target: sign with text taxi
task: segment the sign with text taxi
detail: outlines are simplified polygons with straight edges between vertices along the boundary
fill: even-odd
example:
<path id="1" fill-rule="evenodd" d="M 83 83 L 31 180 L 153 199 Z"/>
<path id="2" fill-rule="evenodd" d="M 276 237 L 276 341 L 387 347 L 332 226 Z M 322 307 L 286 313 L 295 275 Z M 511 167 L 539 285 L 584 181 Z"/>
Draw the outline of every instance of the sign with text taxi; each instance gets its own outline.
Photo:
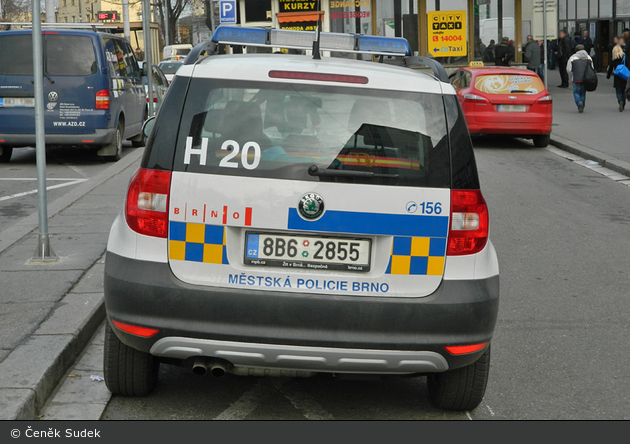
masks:
<path id="1" fill-rule="evenodd" d="M 436 11 L 427 13 L 428 25 L 428 49 L 431 55 L 438 57 L 467 56 L 467 50 L 466 11 Z"/>

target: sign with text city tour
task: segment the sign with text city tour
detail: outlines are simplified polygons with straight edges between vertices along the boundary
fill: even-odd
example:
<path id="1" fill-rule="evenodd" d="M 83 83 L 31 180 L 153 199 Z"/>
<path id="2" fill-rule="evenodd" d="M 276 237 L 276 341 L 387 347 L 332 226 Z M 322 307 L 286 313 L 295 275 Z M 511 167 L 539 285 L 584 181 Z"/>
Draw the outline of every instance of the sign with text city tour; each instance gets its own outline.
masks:
<path id="1" fill-rule="evenodd" d="M 467 56 L 466 11 L 451 11 L 445 12 L 441 11 L 427 12 L 428 32 L 428 49 L 431 55 L 435 57 L 440 57 Z"/>

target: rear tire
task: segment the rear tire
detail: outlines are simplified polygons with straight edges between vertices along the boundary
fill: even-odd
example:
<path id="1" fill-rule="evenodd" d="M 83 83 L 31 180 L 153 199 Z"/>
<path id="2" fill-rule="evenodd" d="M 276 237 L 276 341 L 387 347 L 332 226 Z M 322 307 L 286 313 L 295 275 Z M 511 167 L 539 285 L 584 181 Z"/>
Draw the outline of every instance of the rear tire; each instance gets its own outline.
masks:
<path id="1" fill-rule="evenodd" d="M 468 366 L 440 373 L 431 374 L 427 378 L 430 399 L 436 407 L 449 410 L 471 410 L 477 407 L 483 399 L 485 392 L 489 373 L 490 361 L 490 344 L 487 349 L 476 362 Z"/>
<path id="2" fill-rule="evenodd" d="M 106 325 L 104 351 L 104 375 L 106 384 L 109 390 L 114 394 L 131 397 L 136 396 L 145 396 L 152 392 L 158 382 L 159 360 L 150 354 L 136 350 L 123 344 L 117 337 L 108 321 Z"/>
<path id="3" fill-rule="evenodd" d="M 550 141 L 550 136 L 548 135 L 544 135 L 546 136 L 536 136 L 533 138 L 533 142 L 536 147 L 546 147 L 549 145 Z"/>
<path id="4" fill-rule="evenodd" d="M 13 149 L 13 147 L 1 146 L 0 147 L 0 163 L 7 163 L 9 162 L 12 155 Z"/>
<path id="5" fill-rule="evenodd" d="M 124 123 L 119 120 L 114 137 L 109 145 L 99 150 L 99 156 L 101 152 L 109 153 L 103 156 L 104 160 L 111 162 L 116 162 L 122 158 L 122 147 L 124 131 Z"/>

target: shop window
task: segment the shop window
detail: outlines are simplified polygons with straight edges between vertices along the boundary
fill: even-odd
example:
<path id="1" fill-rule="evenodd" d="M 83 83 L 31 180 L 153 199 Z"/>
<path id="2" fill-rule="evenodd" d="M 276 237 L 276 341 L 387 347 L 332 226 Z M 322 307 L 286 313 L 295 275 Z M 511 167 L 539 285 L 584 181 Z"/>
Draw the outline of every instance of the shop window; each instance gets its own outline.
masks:
<path id="1" fill-rule="evenodd" d="M 577 1 L 576 14 L 576 18 L 579 19 L 584 19 L 588 17 L 588 0 L 579 0 Z"/>
<path id="2" fill-rule="evenodd" d="M 598 18 L 598 0 L 590 0 L 589 3 L 589 18 Z"/>
<path id="3" fill-rule="evenodd" d="M 564 20 L 567 18 L 566 7 L 566 0 L 559 0 L 558 3 L 558 19 L 560 20 Z"/>
<path id="4" fill-rule="evenodd" d="M 600 3 L 600 12 L 599 14 L 600 18 L 612 18 L 613 16 L 613 0 L 601 0 Z M 617 4 L 619 8 L 620 3 L 625 3 L 623 4 L 627 5 L 627 2 L 622 2 L 618 1 Z"/>
<path id="5" fill-rule="evenodd" d="M 270 22 L 272 21 L 271 6 L 271 0 L 245 0 L 245 22 L 263 22 L 267 21 Z M 283 3 L 300 3 L 300 6 L 302 6 L 303 1 L 297 2 L 285 2 Z"/>
<path id="6" fill-rule="evenodd" d="M 570 19 L 575 19 L 576 17 L 576 9 L 575 0 L 568 0 L 567 3 L 567 18 Z"/>

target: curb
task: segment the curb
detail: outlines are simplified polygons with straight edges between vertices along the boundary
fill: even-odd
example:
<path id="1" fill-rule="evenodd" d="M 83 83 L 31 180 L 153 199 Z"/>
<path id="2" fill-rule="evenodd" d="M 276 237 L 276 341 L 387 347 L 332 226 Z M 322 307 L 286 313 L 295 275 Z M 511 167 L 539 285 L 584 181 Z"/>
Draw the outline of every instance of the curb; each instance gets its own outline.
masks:
<path id="1" fill-rule="evenodd" d="M 594 161 L 609 169 L 626 176 L 630 176 L 630 163 L 616 158 L 610 155 L 562 137 L 552 134 L 550 144 L 558 148 L 581 157 L 585 159 Z"/>
<path id="2" fill-rule="evenodd" d="M 104 262 L 105 247 L 102 256 L 93 263 L 89 264 L 74 285 L 49 314 L 47 318 L 28 339 L 13 350 L 0 364 L 0 420 L 35 420 L 46 401 L 89 342 L 105 318 L 104 294 L 100 292 L 83 294 L 72 291 L 91 270 Z M 131 153 L 53 202 L 48 205 L 48 218 L 56 215 L 111 178 L 127 169 L 142 156 L 144 149 L 136 149 Z M 38 228 L 38 213 L 35 212 L 3 231 L 0 240 L 0 254 Z"/>

